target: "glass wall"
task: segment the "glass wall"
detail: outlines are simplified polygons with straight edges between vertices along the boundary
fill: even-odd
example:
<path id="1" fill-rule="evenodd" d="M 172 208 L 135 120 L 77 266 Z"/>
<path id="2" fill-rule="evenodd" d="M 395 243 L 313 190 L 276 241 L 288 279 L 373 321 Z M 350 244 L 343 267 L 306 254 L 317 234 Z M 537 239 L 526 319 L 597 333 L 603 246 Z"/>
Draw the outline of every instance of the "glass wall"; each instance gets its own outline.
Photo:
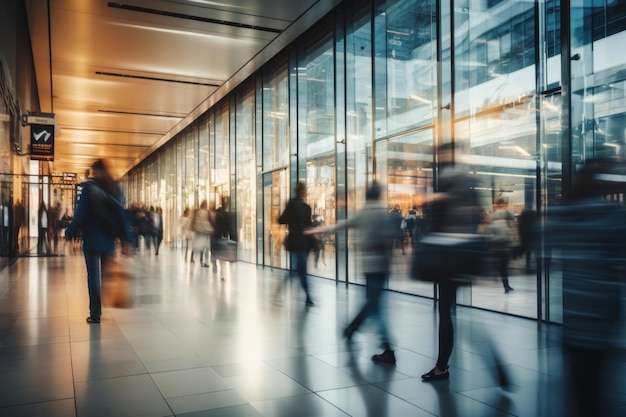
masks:
<path id="1" fill-rule="evenodd" d="M 250 262 L 256 262 L 256 194 L 257 186 L 256 182 L 257 174 L 256 166 L 255 131 L 255 91 L 252 85 L 247 85 L 241 96 L 237 98 L 236 107 L 236 171 L 236 191 L 238 240 L 239 238 L 238 253 L 239 259 Z"/>
<path id="2" fill-rule="evenodd" d="M 564 11 L 560 0 L 529 2 L 506 0 L 437 2 L 433 0 L 348 0 L 320 22 L 226 98 L 128 174 L 125 184 L 130 201 L 165 206 L 169 221 L 206 197 L 212 204 L 234 191 L 242 243 L 239 259 L 272 267 L 289 268 L 282 242 L 286 229 L 275 221 L 292 193 L 296 179 L 306 180 L 315 219 L 328 224 L 352 215 L 362 206 L 367 185 L 375 178 L 387 185 L 386 204 L 423 221 L 423 199 L 437 190 L 436 144 L 454 142 L 456 161 L 477 177 L 483 214 L 490 215 L 497 200 L 514 215 L 520 227 L 530 215 L 544 220 L 546 211 L 566 194 L 574 172 L 586 158 L 604 156 L 623 156 L 626 145 L 626 56 L 614 53 L 626 39 L 626 9 L 616 0 L 571 0 Z M 535 246 L 528 257 L 514 248 L 508 278 L 515 291 L 505 294 L 499 279 L 464 289 L 459 300 L 463 304 L 533 318 L 561 321 L 561 283 L 558 263 L 542 263 Z M 353 233 L 325 235 L 325 253 L 317 261 L 311 256 L 310 274 L 348 282 L 363 283 L 356 260 Z M 389 289 L 429 297 L 434 295 L 433 285 L 411 280 L 408 269 L 413 239 L 406 233 L 395 252 Z"/>
<path id="3" fill-rule="evenodd" d="M 334 51 L 332 28 L 328 27 L 318 33 L 327 34 L 320 38 L 317 34 L 307 39 L 298 54 L 298 99 L 299 119 L 298 158 L 300 179 L 307 180 L 307 201 L 312 209 L 313 220 L 322 224 L 334 224 L 336 220 L 336 192 L 335 171 L 336 167 L 335 104 Z M 322 235 L 324 250 L 317 262 L 312 258 L 312 274 L 335 278 L 335 234 Z"/>

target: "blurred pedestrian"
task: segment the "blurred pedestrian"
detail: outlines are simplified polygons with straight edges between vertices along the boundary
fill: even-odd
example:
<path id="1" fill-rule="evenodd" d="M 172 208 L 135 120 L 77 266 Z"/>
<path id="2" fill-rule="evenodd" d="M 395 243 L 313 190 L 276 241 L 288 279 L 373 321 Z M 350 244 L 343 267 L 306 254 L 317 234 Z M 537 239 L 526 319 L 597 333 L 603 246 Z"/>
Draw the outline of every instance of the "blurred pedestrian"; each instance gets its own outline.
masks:
<path id="1" fill-rule="evenodd" d="M 537 235 L 537 212 L 529 207 L 525 207 L 519 216 L 518 221 L 519 249 L 517 256 L 525 258 L 525 265 L 527 273 L 531 271 L 531 258 L 532 254 L 535 250 Z"/>
<path id="2" fill-rule="evenodd" d="M 478 228 L 482 219 L 482 210 L 479 204 L 477 192 L 477 185 L 474 177 L 454 164 L 454 144 L 449 143 L 439 146 L 438 152 L 440 164 L 440 172 L 437 192 L 429 197 L 429 232 L 453 240 L 466 240 L 478 235 Z M 463 273 L 468 271 L 463 271 L 456 275 L 449 275 L 443 274 L 435 278 L 439 294 L 438 307 L 439 318 L 438 355 L 435 367 L 421 376 L 424 382 L 450 378 L 448 363 L 454 347 L 454 333 L 452 312 L 456 301 L 457 287 L 464 282 Z M 499 381 L 502 387 L 510 386 L 510 382 L 501 363 L 494 349 L 490 346 L 496 366 Z M 450 262 L 459 264 L 454 269 L 460 269 L 472 267 L 481 260 L 472 259 L 472 265 L 464 265 L 460 259 L 450 259 Z"/>
<path id="3" fill-rule="evenodd" d="M 221 275 L 221 279 L 224 279 L 224 266 L 236 261 L 237 255 L 237 243 L 236 212 L 230 210 L 230 198 L 223 195 L 220 208 L 215 211 L 215 222 L 213 238 L 211 244 L 212 256 L 215 268 L 217 269 L 220 260 L 222 261 L 220 271 Z"/>
<path id="4" fill-rule="evenodd" d="M 515 290 L 509 285 L 509 265 L 511 256 L 511 252 L 516 245 L 517 239 L 517 228 L 513 214 L 506 209 L 506 201 L 502 198 L 497 198 L 494 207 L 494 212 L 489 216 L 489 220 L 486 227 L 486 231 L 490 248 L 494 256 L 496 263 L 498 276 L 502 283 L 505 293 Z"/>
<path id="5" fill-rule="evenodd" d="M 343 331 L 343 335 L 349 342 L 359 329 L 366 319 L 371 317 L 377 321 L 379 335 L 383 352 L 372 356 L 373 361 L 393 364 L 397 361 L 391 345 L 384 305 L 381 305 L 383 301 L 384 287 L 389 274 L 392 248 L 392 242 L 397 236 L 397 232 L 387 227 L 386 208 L 381 202 L 382 187 L 374 181 L 366 192 L 366 204 L 352 217 L 333 226 L 314 228 L 304 233 L 323 233 L 348 228 L 357 228 L 359 233 L 358 241 L 360 245 L 360 261 L 366 280 L 366 301 L 360 311 Z"/>
<path id="6" fill-rule="evenodd" d="M 404 242 L 405 238 L 405 233 L 402 227 L 403 219 L 402 213 L 399 205 L 395 205 L 388 213 L 388 223 L 387 227 L 390 230 L 393 237 L 392 244 L 392 249 L 400 248 L 403 255 L 405 254 Z"/>
<path id="7" fill-rule="evenodd" d="M 38 242 L 37 251 L 38 255 L 46 255 L 50 253 L 50 248 L 48 240 L 48 211 L 45 203 L 41 201 L 38 212 Z"/>
<path id="8" fill-rule="evenodd" d="M 209 252 L 211 235 L 214 233 L 214 214 L 209 210 L 207 201 L 203 200 L 199 208 L 194 211 L 191 222 L 191 229 L 193 233 L 193 248 L 190 261 L 194 263 L 194 254 L 198 253 L 200 258 L 200 263 L 202 267 L 206 267 L 210 266 Z"/>
<path id="9" fill-rule="evenodd" d="M 184 260 L 187 261 L 189 260 L 189 253 L 193 250 L 190 246 L 193 235 L 192 236 L 191 223 L 191 212 L 189 208 L 185 208 L 180 220 L 179 227 L 179 235 L 182 241 L 183 248 L 184 254 Z"/>
<path id="10" fill-rule="evenodd" d="M 560 258 L 562 265 L 563 307 L 563 345 L 571 377 L 572 400 L 575 405 L 572 415 L 582 417 L 607 415 L 607 393 L 611 391 L 606 378 L 613 372 L 610 365 L 612 355 L 620 346 L 620 337 L 623 324 L 624 291 L 625 287 L 626 210 L 622 202 L 616 203 L 602 198 L 607 195 L 626 192 L 626 169 L 624 161 L 613 159 L 588 160 L 575 177 L 571 193 L 564 203 L 549 211 L 544 235 L 547 248 L 558 248 L 551 255 Z"/>
<path id="11" fill-rule="evenodd" d="M 312 238 L 303 234 L 305 230 L 312 227 L 312 212 L 311 208 L 305 201 L 307 190 L 305 182 L 299 181 L 296 186 L 296 196 L 289 201 L 285 209 L 278 219 L 280 224 L 288 224 L 288 234 L 285 240 L 285 249 L 290 252 L 291 268 L 283 283 L 287 281 L 292 275 L 294 271 L 297 273 L 302 287 L 306 295 L 305 306 L 314 306 L 314 304 L 310 295 L 307 274 L 307 263 L 308 255 L 312 247 Z M 279 284 L 274 297 L 277 301 L 281 291 L 282 285 Z"/>
<path id="12" fill-rule="evenodd" d="M 130 242 L 129 228 L 123 205 L 123 198 L 121 190 L 111 175 L 104 160 L 98 160 L 92 164 L 92 178 L 84 182 L 81 196 L 79 200 L 73 221 L 66 230 L 66 237 L 73 237 L 80 229 L 82 233 L 83 247 L 87 270 L 87 280 L 89 295 L 89 315 L 86 320 L 89 324 L 100 323 L 102 310 L 101 293 L 101 282 L 102 270 L 107 268 L 107 264 L 114 255 L 117 238 L 121 239 L 123 243 L 123 252 L 128 253 L 127 242 Z"/>

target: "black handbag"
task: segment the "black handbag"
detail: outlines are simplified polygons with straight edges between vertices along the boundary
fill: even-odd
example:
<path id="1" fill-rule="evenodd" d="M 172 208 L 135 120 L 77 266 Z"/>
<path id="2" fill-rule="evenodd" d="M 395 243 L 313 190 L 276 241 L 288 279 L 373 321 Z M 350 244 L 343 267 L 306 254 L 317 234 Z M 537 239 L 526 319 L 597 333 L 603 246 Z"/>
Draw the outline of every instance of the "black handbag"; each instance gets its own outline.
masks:
<path id="1" fill-rule="evenodd" d="M 461 281 L 467 281 L 482 275 L 485 270 L 485 261 L 487 250 L 484 238 L 477 234 L 453 233 L 431 233 L 423 238 L 418 246 L 414 248 L 412 263 L 412 277 L 417 280 L 434 282 L 446 279 Z"/>

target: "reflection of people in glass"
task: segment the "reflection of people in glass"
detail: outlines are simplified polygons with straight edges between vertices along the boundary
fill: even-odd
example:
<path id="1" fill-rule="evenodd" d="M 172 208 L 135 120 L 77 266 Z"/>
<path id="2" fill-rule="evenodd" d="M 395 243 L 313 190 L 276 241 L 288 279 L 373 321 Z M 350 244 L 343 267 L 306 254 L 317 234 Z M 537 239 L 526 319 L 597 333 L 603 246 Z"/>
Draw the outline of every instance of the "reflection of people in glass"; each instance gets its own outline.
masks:
<path id="1" fill-rule="evenodd" d="M 311 241 L 310 237 L 303 234 L 306 229 L 312 227 L 311 208 L 305 201 L 307 192 L 306 185 L 303 181 L 299 181 L 296 187 L 296 196 L 289 201 L 285 209 L 279 218 L 279 224 L 288 224 L 288 233 L 285 243 L 286 250 L 290 252 L 291 258 L 291 270 L 296 272 L 300 280 L 301 285 L 306 295 L 306 306 L 313 306 L 314 304 L 311 298 L 307 278 L 307 260 L 309 252 L 311 249 Z M 275 294 L 275 299 L 279 296 L 282 286 L 279 285 Z M 289 279 L 291 275 L 291 271 L 285 278 L 285 280 Z"/>
<path id="2" fill-rule="evenodd" d="M 561 257 L 563 273 L 563 342 L 567 361 L 571 375 L 572 400 L 576 403 L 577 416 L 606 416 L 607 394 L 610 390 L 606 378 L 612 371 L 610 365 L 611 354 L 619 347 L 621 331 L 623 327 L 623 297 L 625 286 L 626 210 L 623 205 L 607 201 L 602 198 L 607 193 L 626 192 L 626 167 L 623 161 L 605 159 L 587 161 L 575 178 L 570 198 L 564 204 L 549 211 L 544 235 L 548 246 L 559 248 L 553 255 Z"/>
<path id="3" fill-rule="evenodd" d="M 359 234 L 361 263 L 366 279 L 366 296 L 367 300 L 358 314 L 345 329 L 343 334 L 348 340 L 352 340 L 353 335 L 369 316 L 377 320 L 379 334 L 381 341 L 381 347 L 385 350 L 380 354 L 375 355 L 371 358 L 377 362 L 396 363 L 395 355 L 391 347 L 386 318 L 384 314 L 385 310 L 381 306 L 385 283 L 389 272 L 391 256 L 391 242 L 398 234 L 387 227 L 386 210 L 380 199 L 383 190 L 377 183 L 373 183 L 367 191 L 365 206 L 349 219 L 332 226 L 311 229 L 308 233 L 319 233 L 348 228 L 358 228 Z"/>

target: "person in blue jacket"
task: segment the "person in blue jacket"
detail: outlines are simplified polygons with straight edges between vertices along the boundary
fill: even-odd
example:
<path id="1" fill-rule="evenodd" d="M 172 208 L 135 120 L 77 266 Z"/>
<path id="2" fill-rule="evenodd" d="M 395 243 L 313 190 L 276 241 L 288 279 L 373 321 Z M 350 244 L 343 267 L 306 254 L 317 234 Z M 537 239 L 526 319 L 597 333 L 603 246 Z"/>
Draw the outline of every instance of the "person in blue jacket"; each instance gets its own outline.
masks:
<path id="1" fill-rule="evenodd" d="M 102 310 L 101 305 L 101 273 L 107 262 L 115 254 L 116 242 L 118 238 L 123 242 L 122 249 L 124 253 L 128 253 L 127 242 L 131 241 L 128 221 L 124 210 L 122 192 L 110 173 L 104 160 L 96 160 L 92 166 L 92 177 L 83 183 L 82 193 L 78 202 L 73 221 L 66 230 L 66 237 L 73 237 L 79 230 L 82 232 L 83 248 L 86 263 L 90 313 L 86 320 L 90 324 L 100 323 Z"/>

